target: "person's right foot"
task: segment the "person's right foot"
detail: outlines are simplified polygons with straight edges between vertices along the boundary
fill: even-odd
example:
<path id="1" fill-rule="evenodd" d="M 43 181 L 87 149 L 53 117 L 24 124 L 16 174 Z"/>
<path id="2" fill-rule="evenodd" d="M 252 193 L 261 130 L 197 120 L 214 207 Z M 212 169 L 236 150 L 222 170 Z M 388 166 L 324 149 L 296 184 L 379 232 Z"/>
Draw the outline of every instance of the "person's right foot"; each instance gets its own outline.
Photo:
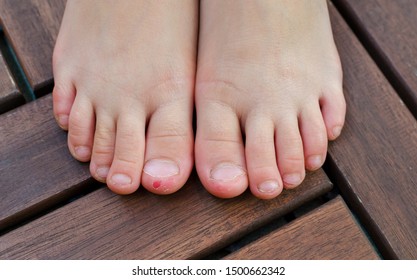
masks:
<path id="1" fill-rule="evenodd" d="M 192 119 L 195 72 L 198 3 L 194 0 L 172 1 L 108 1 L 100 0 L 78 1 L 68 0 L 66 9 L 54 52 L 53 63 L 55 86 L 53 93 L 54 113 L 58 123 L 64 129 L 68 129 L 68 147 L 73 156 L 80 161 L 91 161 L 90 170 L 93 177 L 107 184 L 112 191 L 122 194 L 135 192 L 140 183 L 153 193 L 164 194 L 176 191 L 186 182 L 193 167 L 193 142 Z"/>

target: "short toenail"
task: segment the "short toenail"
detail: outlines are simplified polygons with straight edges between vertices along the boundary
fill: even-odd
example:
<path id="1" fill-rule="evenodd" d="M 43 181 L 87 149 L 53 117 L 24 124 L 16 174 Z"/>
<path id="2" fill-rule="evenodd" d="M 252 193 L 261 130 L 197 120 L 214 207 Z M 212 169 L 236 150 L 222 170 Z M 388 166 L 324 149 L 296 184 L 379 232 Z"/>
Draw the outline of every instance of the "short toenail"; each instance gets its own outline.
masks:
<path id="1" fill-rule="evenodd" d="M 318 155 L 314 155 L 316 156 L 310 156 L 308 159 L 308 164 L 310 168 L 314 169 L 319 168 L 322 164 L 322 156 Z"/>
<path id="2" fill-rule="evenodd" d="M 68 115 L 59 115 L 58 118 L 58 122 L 61 127 L 66 127 L 68 126 L 68 122 L 69 118 Z"/>
<path id="3" fill-rule="evenodd" d="M 86 158 L 90 157 L 91 153 L 91 151 L 89 147 L 85 146 L 78 146 L 74 148 L 75 154 L 80 158 Z"/>
<path id="4" fill-rule="evenodd" d="M 143 172 L 153 177 L 168 177 L 173 176 L 179 174 L 179 168 L 178 164 L 171 160 L 167 159 L 152 159 L 148 161 L 147 161 L 144 167 Z"/>
<path id="5" fill-rule="evenodd" d="M 98 169 L 97 167 L 96 173 L 99 178 L 101 178 L 105 179 L 107 177 L 109 170 L 109 168 L 107 167 L 99 167 Z"/>
<path id="6" fill-rule="evenodd" d="M 287 174 L 283 176 L 283 179 L 286 184 L 291 185 L 297 185 L 301 183 L 302 179 L 301 175 L 298 173 L 294 173 L 292 174 Z"/>
<path id="7" fill-rule="evenodd" d="M 221 181 L 231 181 L 237 178 L 238 177 L 246 174 L 245 170 L 241 167 L 237 165 L 229 163 L 223 163 L 218 165 L 213 169 L 211 170 L 210 174 L 210 178 L 214 180 Z"/>
<path id="8" fill-rule="evenodd" d="M 130 177 L 124 174 L 114 174 L 111 178 L 111 182 L 115 184 L 120 186 L 127 185 L 131 184 L 132 180 Z"/>
<path id="9" fill-rule="evenodd" d="M 336 138 L 341 134 L 342 127 L 340 126 L 336 126 L 332 129 L 333 137 Z"/>
<path id="10" fill-rule="evenodd" d="M 274 180 L 269 180 L 271 181 L 266 181 L 258 185 L 258 190 L 262 193 L 272 193 L 276 191 L 279 187 L 279 186 L 278 182 Z"/>

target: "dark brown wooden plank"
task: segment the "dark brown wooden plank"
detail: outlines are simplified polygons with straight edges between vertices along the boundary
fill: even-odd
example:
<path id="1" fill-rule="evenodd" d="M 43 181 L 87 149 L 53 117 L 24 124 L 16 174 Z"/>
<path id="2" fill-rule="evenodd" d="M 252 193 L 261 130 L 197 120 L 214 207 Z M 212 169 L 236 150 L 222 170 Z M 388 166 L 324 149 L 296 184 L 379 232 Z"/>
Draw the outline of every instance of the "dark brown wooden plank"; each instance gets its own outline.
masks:
<path id="1" fill-rule="evenodd" d="M 413 0 L 370 0 L 366 1 L 348 0 L 336 0 L 335 2 L 357 32 L 368 49 L 381 66 L 384 72 L 390 79 L 416 116 L 417 116 L 417 23 L 416 17 L 417 13 L 417 1 Z"/>
<path id="2" fill-rule="evenodd" d="M 275 260 L 278 259 L 315 260 L 378 259 L 378 256 L 363 232 L 354 220 L 349 210 L 346 206 L 341 198 L 337 197 L 323 206 L 297 219 L 291 223 L 275 231 L 226 257 L 226 259 L 254 259 L 252 260 L 267 259 Z"/>
<path id="3" fill-rule="evenodd" d="M 309 174 L 303 185 L 292 191 L 284 191 L 278 199 L 263 201 L 255 198 L 248 192 L 237 198 L 228 200 L 216 198 L 207 193 L 197 179 L 194 173 L 183 189 L 173 195 L 165 196 L 157 196 L 143 190 L 129 196 L 118 196 L 105 189 L 100 189 L 20 228 L 0 237 L 0 258 L 5 259 L 155 259 L 180 259 L 200 257 L 224 246 L 252 230 L 294 209 L 309 200 L 330 190 L 331 185 L 324 172 L 320 170 Z"/>
<path id="4" fill-rule="evenodd" d="M 2 54 L 0 52 L 0 114 L 5 112 L 10 109 L 22 104 L 24 101 L 23 95 L 19 92 L 13 79 L 7 67 L 3 58 Z"/>
<path id="5" fill-rule="evenodd" d="M 20 221 L 26 217 L 34 214 L 69 196 L 90 179 L 88 166 L 75 161 L 69 153 L 66 144 L 66 133 L 57 126 L 52 114 L 52 99 L 50 95 L 22 106 L 17 109 L 4 114 L 0 116 L 0 191 L 1 195 L 0 210 L 0 231 Z"/>
<path id="6" fill-rule="evenodd" d="M 5 0 L 0 0 L 0 20 L 7 36 L 25 73 L 32 88 L 36 90 L 48 84 L 52 84 L 52 52 L 58 32 L 66 1 L 67 0 L 29 0 L 25 1 Z"/>
<path id="7" fill-rule="evenodd" d="M 344 89 L 347 102 L 347 112 L 346 125 L 340 139 L 330 144 L 329 152 L 334 172 L 337 174 L 338 182 L 344 195 L 348 202 L 366 224 L 368 230 L 386 258 L 417 259 L 417 125 L 416 121 L 359 42 L 333 7 L 331 5 L 331 17 L 337 46 L 341 55 L 342 64 L 344 69 Z"/>

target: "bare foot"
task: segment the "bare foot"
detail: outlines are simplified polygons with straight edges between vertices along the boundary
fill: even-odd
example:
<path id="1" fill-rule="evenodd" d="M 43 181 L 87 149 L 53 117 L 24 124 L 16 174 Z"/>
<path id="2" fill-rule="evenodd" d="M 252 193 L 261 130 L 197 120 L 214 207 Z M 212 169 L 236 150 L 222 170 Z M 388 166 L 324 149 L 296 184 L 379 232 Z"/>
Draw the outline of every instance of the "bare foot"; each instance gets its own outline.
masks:
<path id="1" fill-rule="evenodd" d="M 100 181 L 105 182 L 112 191 L 121 194 L 133 193 L 141 184 L 152 192 L 162 194 L 171 193 L 179 189 L 186 181 L 193 167 L 193 143 L 192 118 L 195 71 L 198 3 L 194 0 L 172 1 L 139 1 L 69 0 L 66 9 L 54 52 L 53 63 L 55 86 L 53 93 L 54 114 L 60 126 L 64 129 L 68 129 L 68 147 L 73 156 L 80 161 L 90 161 L 90 171 L 93 177 Z"/>
<path id="2" fill-rule="evenodd" d="M 276 197 L 283 189 L 297 187 L 305 178 L 305 170 L 315 170 L 321 167 L 326 157 L 328 139 L 332 140 L 339 136 L 344 123 L 345 105 L 342 89 L 342 73 L 339 57 L 333 40 L 326 1 L 318 0 L 245 1 L 245 5 L 237 5 L 235 1 L 213 0 L 201 0 L 198 64 L 196 86 L 197 131 L 195 149 L 196 168 L 202 182 L 209 192 L 217 196 L 226 198 L 236 196 L 244 192 L 248 185 L 255 196 L 265 199 Z"/>

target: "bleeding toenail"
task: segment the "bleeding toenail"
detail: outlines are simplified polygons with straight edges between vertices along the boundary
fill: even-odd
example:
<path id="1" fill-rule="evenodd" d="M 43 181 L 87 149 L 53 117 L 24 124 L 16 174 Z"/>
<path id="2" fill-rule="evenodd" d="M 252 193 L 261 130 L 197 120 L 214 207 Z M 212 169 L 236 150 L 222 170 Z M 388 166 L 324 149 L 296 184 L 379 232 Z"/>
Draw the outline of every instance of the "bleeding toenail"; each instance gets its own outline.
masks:
<path id="1" fill-rule="evenodd" d="M 301 175 L 298 173 L 294 173 L 292 174 L 288 174 L 283 176 L 283 179 L 286 184 L 293 186 L 293 185 L 297 185 L 301 183 L 302 179 Z"/>
<path id="2" fill-rule="evenodd" d="M 130 177 L 124 174 L 114 174 L 111 178 L 111 180 L 114 184 L 124 186 L 122 185 L 127 185 L 131 184 L 132 180 Z"/>
<path id="3" fill-rule="evenodd" d="M 168 177 L 173 176 L 179 174 L 180 170 L 178 164 L 171 160 L 165 159 L 152 159 L 148 161 L 147 161 L 144 167 L 143 172 L 153 177 Z"/>
<path id="4" fill-rule="evenodd" d="M 211 179 L 219 181 L 231 181 L 235 179 L 240 176 L 245 175 L 246 173 L 243 168 L 237 165 L 233 164 L 224 163 L 216 166 L 215 168 L 211 170 L 210 177 Z"/>
<path id="5" fill-rule="evenodd" d="M 61 127 L 67 127 L 68 125 L 69 116 L 67 115 L 59 115 L 58 118 L 58 122 Z"/>
<path id="6" fill-rule="evenodd" d="M 332 129 L 333 137 L 336 138 L 341 134 L 342 127 L 340 126 L 336 126 Z"/>
<path id="7" fill-rule="evenodd" d="M 266 181 L 258 185 L 258 190 L 262 193 L 272 193 L 276 191 L 279 187 L 279 185 L 277 181 L 272 180 L 270 181 Z"/>
<path id="8" fill-rule="evenodd" d="M 101 178 L 106 179 L 107 175 L 108 175 L 109 169 L 108 167 L 101 167 L 97 168 L 96 172 L 97 176 Z"/>
<path id="9" fill-rule="evenodd" d="M 84 159 L 90 157 L 91 153 L 91 151 L 89 147 L 83 146 L 79 146 L 74 148 L 75 154 L 76 154 L 78 158 L 80 158 Z"/>
<path id="10" fill-rule="evenodd" d="M 314 156 L 310 156 L 308 159 L 308 164 L 310 168 L 314 169 L 319 168 L 322 164 L 322 157 L 320 155 L 316 155 Z"/>

